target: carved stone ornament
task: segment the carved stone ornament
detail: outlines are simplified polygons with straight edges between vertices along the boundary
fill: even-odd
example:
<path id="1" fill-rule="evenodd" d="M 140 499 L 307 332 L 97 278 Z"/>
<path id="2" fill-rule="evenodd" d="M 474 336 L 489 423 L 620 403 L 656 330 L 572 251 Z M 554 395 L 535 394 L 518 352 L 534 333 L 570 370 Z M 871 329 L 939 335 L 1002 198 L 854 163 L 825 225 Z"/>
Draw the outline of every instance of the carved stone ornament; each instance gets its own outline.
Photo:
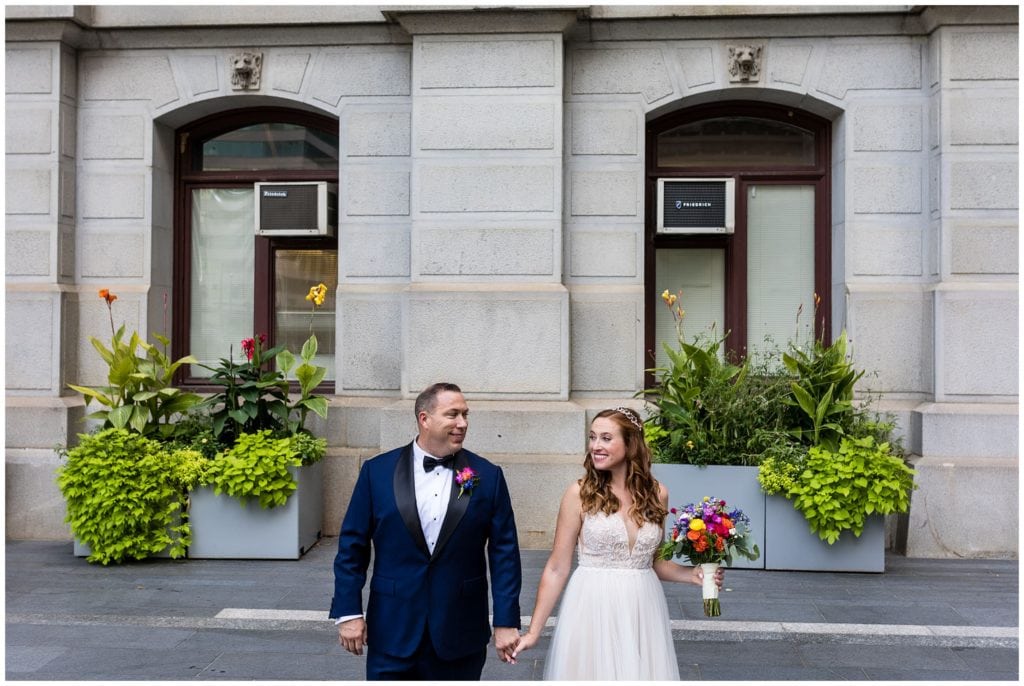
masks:
<path id="1" fill-rule="evenodd" d="M 762 46 L 746 45 L 728 46 L 728 71 L 730 75 L 730 82 L 758 82 L 761 69 Z"/>
<path id="2" fill-rule="evenodd" d="M 259 90 L 260 86 L 263 54 L 259 52 L 246 52 L 236 53 L 230 57 L 231 71 L 231 81 L 233 90 Z"/>

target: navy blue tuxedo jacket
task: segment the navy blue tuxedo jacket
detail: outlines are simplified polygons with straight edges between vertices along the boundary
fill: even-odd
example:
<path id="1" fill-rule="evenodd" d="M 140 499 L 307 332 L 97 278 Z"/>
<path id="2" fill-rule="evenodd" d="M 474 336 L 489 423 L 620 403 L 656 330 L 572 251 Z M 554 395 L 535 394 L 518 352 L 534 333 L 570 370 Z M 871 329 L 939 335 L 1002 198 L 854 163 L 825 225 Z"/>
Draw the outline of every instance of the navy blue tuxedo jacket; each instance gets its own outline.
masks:
<path id="1" fill-rule="evenodd" d="M 442 659 L 452 660 L 485 649 L 490 637 L 487 572 L 490 567 L 494 627 L 520 627 L 521 566 L 516 527 L 507 486 L 501 468 L 465 449 L 456 454 L 455 469 L 472 468 L 479 478 L 473 490 L 458 497 L 459 487 L 453 478 L 449 505 L 433 555 L 428 551 L 416 508 L 411 443 L 368 460 L 361 468 L 340 532 L 338 552 L 334 561 L 335 585 L 330 618 L 366 614 L 368 650 L 406 658 L 415 652 L 427 627 L 435 650 Z M 373 545 L 373 567 L 368 605 L 364 613 L 362 595 Z"/>

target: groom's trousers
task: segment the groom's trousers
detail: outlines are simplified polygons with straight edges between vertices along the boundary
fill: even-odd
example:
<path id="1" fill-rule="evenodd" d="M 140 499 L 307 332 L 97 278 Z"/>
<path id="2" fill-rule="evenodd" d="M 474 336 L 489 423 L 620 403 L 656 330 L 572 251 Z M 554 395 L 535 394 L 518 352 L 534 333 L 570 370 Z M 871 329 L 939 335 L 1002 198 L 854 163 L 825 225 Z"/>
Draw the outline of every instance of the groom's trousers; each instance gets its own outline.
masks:
<path id="1" fill-rule="evenodd" d="M 367 680 L 385 680 L 400 681 L 404 680 L 457 681 L 479 681 L 487 657 L 487 644 L 478 652 L 452 660 L 444 660 L 437 655 L 429 636 L 429 632 L 425 630 L 419 646 L 412 655 L 402 658 L 375 651 L 372 645 L 367 645 Z"/>

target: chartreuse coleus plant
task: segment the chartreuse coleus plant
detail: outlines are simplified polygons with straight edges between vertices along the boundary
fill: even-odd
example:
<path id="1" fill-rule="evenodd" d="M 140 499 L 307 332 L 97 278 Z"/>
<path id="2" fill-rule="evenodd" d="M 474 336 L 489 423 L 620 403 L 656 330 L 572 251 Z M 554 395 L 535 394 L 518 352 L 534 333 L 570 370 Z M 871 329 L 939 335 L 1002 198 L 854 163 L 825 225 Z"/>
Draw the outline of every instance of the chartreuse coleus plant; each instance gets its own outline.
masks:
<path id="1" fill-rule="evenodd" d="M 297 485 L 288 468 L 312 463 L 323 457 L 327 442 L 307 434 L 297 434 L 293 436 L 275 437 L 270 430 L 241 434 L 233 445 L 211 462 L 202 479 L 202 484 L 212 486 L 215 494 L 224 494 L 239 499 L 243 505 L 254 497 L 264 509 L 285 505 L 288 498 L 296 489 Z"/>
<path id="2" fill-rule="evenodd" d="M 190 527 L 182 515 L 187 505 L 187 493 L 200 479 L 207 462 L 196 450 L 168 450 L 160 443 L 126 429 L 110 428 L 94 434 L 82 434 L 78 445 L 68 450 L 59 450 L 66 461 L 58 470 L 57 483 L 67 503 L 66 519 L 75 537 L 90 548 L 89 561 L 105 564 L 145 558 L 167 550 L 172 558 L 183 557 L 190 542 Z"/>
<path id="3" fill-rule="evenodd" d="M 821 445 L 811 447 L 801 464 L 768 458 L 759 468 L 759 481 L 766 493 L 786 496 L 808 521 L 812 531 L 829 544 L 834 543 L 845 530 L 859 537 L 869 515 L 901 513 L 908 511 L 915 472 L 900 458 L 892 454 L 888 442 L 877 443 L 873 435 L 859 438 L 843 437 L 835 451 Z"/>

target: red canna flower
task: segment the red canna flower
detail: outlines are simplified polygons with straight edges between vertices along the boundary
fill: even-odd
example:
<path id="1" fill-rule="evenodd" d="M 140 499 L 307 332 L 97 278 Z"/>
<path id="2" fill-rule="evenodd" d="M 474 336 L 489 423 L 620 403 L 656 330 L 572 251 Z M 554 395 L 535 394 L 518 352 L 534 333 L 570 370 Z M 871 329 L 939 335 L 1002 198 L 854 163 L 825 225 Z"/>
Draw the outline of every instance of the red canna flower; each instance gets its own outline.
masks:
<path id="1" fill-rule="evenodd" d="M 246 356 L 249 361 L 251 361 L 254 354 L 255 348 L 255 342 L 253 338 L 249 338 L 241 340 L 241 345 L 242 349 Z"/>

